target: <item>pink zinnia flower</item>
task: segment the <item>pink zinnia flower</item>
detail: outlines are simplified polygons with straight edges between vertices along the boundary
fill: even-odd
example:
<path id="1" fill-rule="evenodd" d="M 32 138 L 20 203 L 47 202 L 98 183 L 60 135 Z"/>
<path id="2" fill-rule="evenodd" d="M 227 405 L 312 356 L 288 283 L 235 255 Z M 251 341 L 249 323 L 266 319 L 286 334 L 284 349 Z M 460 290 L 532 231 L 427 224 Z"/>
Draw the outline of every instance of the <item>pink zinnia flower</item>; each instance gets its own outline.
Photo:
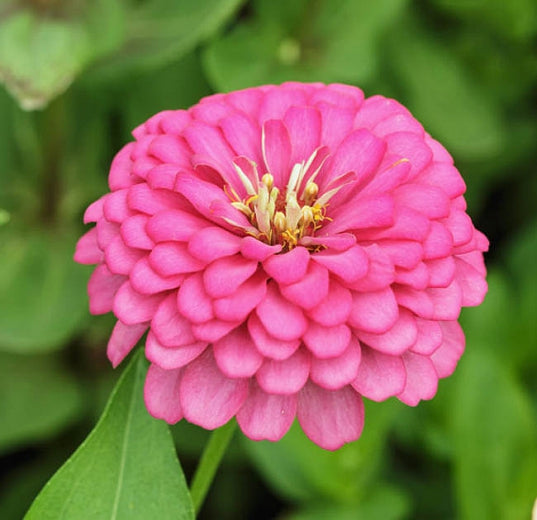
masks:
<path id="1" fill-rule="evenodd" d="M 484 254 L 489 242 L 473 225 L 465 210 L 464 183 L 448 152 L 425 132 L 420 123 L 398 102 L 377 95 L 366 100 L 358 88 L 342 85 L 287 83 L 210 96 L 191 109 L 161 112 L 133 131 L 135 142 L 126 145 L 113 160 L 109 180 L 111 192 L 88 207 L 84 221 L 97 223 L 78 243 L 75 260 L 97 266 L 89 282 L 90 311 L 97 314 L 113 311 L 118 320 L 108 345 L 108 357 L 116 367 L 148 330 L 145 352 L 151 363 L 145 385 L 146 405 L 151 414 L 172 424 L 183 418 L 210 430 L 219 427 L 235 416 L 243 432 L 252 439 L 280 440 L 296 416 L 308 438 L 325 449 L 335 449 L 360 437 L 364 420 L 362 396 L 379 402 L 393 396 L 412 406 L 436 394 L 438 379 L 451 375 L 464 348 L 464 335 L 457 321 L 461 307 L 479 305 L 486 291 Z"/>

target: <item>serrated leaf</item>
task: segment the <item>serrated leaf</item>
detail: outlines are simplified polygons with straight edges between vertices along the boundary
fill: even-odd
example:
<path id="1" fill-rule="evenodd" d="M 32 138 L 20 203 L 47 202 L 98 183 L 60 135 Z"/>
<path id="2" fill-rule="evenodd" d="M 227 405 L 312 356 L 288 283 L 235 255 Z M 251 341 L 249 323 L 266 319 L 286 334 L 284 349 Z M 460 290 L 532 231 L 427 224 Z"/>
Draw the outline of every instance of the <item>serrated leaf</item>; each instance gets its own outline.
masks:
<path id="1" fill-rule="evenodd" d="M 74 263 L 72 257 L 75 242 L 75 238 L 70 236 L 17 232 L 8 225 L 0 228 L 0 256 L 2 260 L 2 268 L 0 272 L 0 350 L 21 353 L 55 350 L 62 347 L 64 342 L 72 335 L 87 314 L 87 305 L 86 286 L 88 275 L 88 270 Z"/>
<path id="2" fill-rule="evenodd" d="M 74 379 L 53 356 L 24 356 L 0 353 L 0 419 L 0 452 L 23 445 L 28 442 L 47 438 L 56 433 L 78 417 L 82 404 L 82 396 Z"/>
<path id="3" fill-rule="evenodd" d="M 24 520 L 60 520 L 81 519 L 146 520 L 152 518 L 163 520 L 194 520 L 192 505 L 184 477 L 175 452 L 171 435 L 166 424 L 149 416 L 143 401 L 143 388 L 147 364 L 140 350 L 134 357 L 118 383 L 98 424 L 74 454 L 60 469 L 43 489 L 26 515 Z"/>

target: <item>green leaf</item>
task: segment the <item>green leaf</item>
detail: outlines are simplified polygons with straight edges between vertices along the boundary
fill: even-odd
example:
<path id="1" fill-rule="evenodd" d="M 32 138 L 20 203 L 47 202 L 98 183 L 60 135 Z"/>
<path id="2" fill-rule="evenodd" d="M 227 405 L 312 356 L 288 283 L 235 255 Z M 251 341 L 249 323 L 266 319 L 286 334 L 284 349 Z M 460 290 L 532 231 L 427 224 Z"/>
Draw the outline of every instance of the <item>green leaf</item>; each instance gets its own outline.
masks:
<path id="1" fill-rule="evenodd" d="M 324 450 L 307 439 L 298 424 L 294 424 L 289 432 L 278 443 L 246 441 L 246 446 L 254 462 L 263 476 L 281 495 L 295 501 L 304 502 L 325 500 L 339 502 L 355 502 L 367 493 L 367 486 L 373 482 L 382 461 L 388 430 L 399 409 L 399 404 L 392 400 L 381 405 L 366 402 L 366 425 L 360 439 L 334 452 Z"/>
<path id="2" fill-rule="evenodd" d="M 218 90 L 230 90 L 268 83 L 279 83 L 286 80 L 319 81 L 364 82 L 370 80 L 377 70 L 378 62 L 377 50 L 384 33 L 396 19 L 406 0 L 378 0 L 374 2 L 357 2 L 353 0 L 321 0 L 314 2 L 291 2 L 284 0 L 258 0 L 255 16 L 246 22 L 239 24 L 235 30 L 212 43 L 207 50 L 204 56 L 207 73 Z"/>
<path id="3" fill-rule="evenodd" d="M 449 48 L 419 26 L 417 22 L 409 18 L 403 23 L 407 28 L 404 38 L 400 38 L 398 33 L 394 32 L 389 39 L 390 61 L 397 78 L 406 94 L 405 101 L 414 114 L 424 125 L 428 132 L 438 139 L 455 155 L 463 159 L 476 161 L 501 155 L 506 138 L 499 107 L 489 99 L 486 88 L 478 84 Z"/>
<path id="4" fill-rule="evenodd" d="M 54 356 L 24 356 L 0 353 L 0 419 L 0 452 L 22 445 L 28 442 L 48 438 L 76 419 L 82 407 L 82 397 L 75 380 L 62 366 Z"/>
<path id="5" fill-rule="evenodd" d="M 455 481 L 461 520 L 516 520 L 528 517 L 537 490 L 537 427 L 534 410 L 527 394 L 514 377 L 498 359 L 487 351 L 486 345 L 473 344 L 473 348 L 466 353 L 456 374 L 457 385 L 453 398 L 452 418 L 455 453 Z"/>
<path id="6" fill-rule="evenodd" d="M 18 9 L 14 7 L 3 16 L 0 22 L 0 80 L 6 84 L 6 88 L 16 97 L 22 108 L 29 110 L 42 108 L 53 98 L 65 91 L 80 72 L 87 64 L 101 54 L 109 52 L 117 46 L 122 39 L 120 5 L 117 0 L 98 0 L 80 12 L 75 7 L 67 6 L 65 12 L 45 11 L 41 12 L 30 9 Z"/>
<path id="7" fill-rule="evenodd" d="M 123 45 L 119 51 L 100 63 L 93 71 L 94 77 L 101 78 L 115 77 L 119 74 L 163 66 L 181 57 L 201 42 L 209 38 L 227 21 L 245 0 L 150 0 L 129 9 L 126 25 L 127 36 Z"/>
<path id="8" fill-rule="evenodd" d="M 143 387 L 147 364 L 140 350 L 134 357 L 118 383 L 98 424 L 70 459 L 60 469 L 43 489 L 26 515 L 25 520 L 100 519 L 129 520 L 157 518 L 161 520 L 194 520 L 192 505 L 184 477 L 175 452 L 172 439 L 166 424 L 149 416 L 143 401 Z"/>
<path id="9" fill-rule="evenodd" d="M 88 270 L 74 263 L 72 256 L 76 239 L 71 236 L 54 236 L 43 233 L 18 233 L 8 225 L 0 227 L 0 256 L 2 260 L 2 268 L 0 272 L 0 350 L 22 353 L 59 349 L 74 332 L 87 315 L 87 303 L 86 288 Z"/>

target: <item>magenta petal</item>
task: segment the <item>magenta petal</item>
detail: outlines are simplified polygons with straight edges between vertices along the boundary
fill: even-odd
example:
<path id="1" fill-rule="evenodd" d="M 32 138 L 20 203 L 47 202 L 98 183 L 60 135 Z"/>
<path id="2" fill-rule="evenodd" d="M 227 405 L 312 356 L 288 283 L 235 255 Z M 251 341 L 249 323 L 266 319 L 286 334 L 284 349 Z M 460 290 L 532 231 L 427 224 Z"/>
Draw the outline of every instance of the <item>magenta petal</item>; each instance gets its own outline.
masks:
<path id="1" fill-rule="evenodd" d="M 152 331 L 163 345 L 172 347 L 190 344 L 195 342 L 196 338 L 193 336 L 190 322 L 178 312 L 176 300 L 176 294 L 172 293 L 165 298 L 159 306 L 154 315 L 151 324 Z"/>
<path id="2" fill-rule="evenodd" d="M 418 331 L 414 315 L 405 309 L 400 309 L 399 316 L 393 327 L 381 334 L 368 333 L 360 330 L 355 331 L 361 341 L 374 348 L 387 354 L 394 355 L 398 355 L 404 352 L 414 345 L 418 335 Z"/>
<path id="3" fill-rule="evenodd" d="M 311 380 L 323 388 L 333 390 L 339 389 L 355 380 L 356 378 L 361 358 L 361 351 L 359 341 L 353 337 L 350 342 L 347 349 L 340 355 L 336 357 L 328 359 L 321 359 L 316 357 L 312 357 L 310 373 Z"/>
<path id="4" fill-rule="evenodd" d="M 303 337 L 304 342 L 310 351 L 317 357 L 322 359 L 340 356 L 347 348 L 351 340 L 351 331 L 347 325 L 343 324 L 332 327 L 321 326 L 314 322 L 310 322 L 308 328 Z"/>
<path id="5" fill-rule="evenodd" d="M 86 233 L 78 240 L 74 256 L 74 260 L 79 263 L 88 265 L 100 263 L 103 258 L 103 251 L 99 248 L 97 240 L 97 232 L 96 228 L 93 228 Z"/>
<path id="6" fill-rule="evenodd" d="M 300 340 L 296 339 L 288 341 L 284 341 L 273 337 L 268 333 L 255 313 L 252 313 L 248 320 L 248 329 L 257 350 L 263 355 L 271 359 L 280 360 L 286 359 L 292 355 L 298 348 L 300 344 Z"/>
<path id="7" fill-rule="evenodd" d="M 190 321 L 194 323 L 202 323 L 210 320 L 214 318 L 214 314 L 212 306 L 212 300 L 205 291 L 202 272 L 188 276 L 182 283 L 177 294 L 177 304 L 179 312 Z"/>
<path id="8" fill-rule="evenodd" d="M 424 259 L 433 259 L 446 257 L 451 254 L 453 247 L 453 236 L 444 225 L 436 221 L 431 222 L 429 233 L 423 244 Z"/>
<path id="9" fill-rule="evenodd" d="M 335 391 L 326 390 L 312 383 L 308 383 L 299 394 L 298 401 L 297 416 L 306 436 L 316 444 L 327 450 L 336 450 L 346 443 L 354 441 L 360 437 L 364 422 L 364 406 L 360 396 L 350 385 Z"/>
<path id="10" fill-rule="evenodd" d="M 227 335 L 214 343 L 213 348 L 214 356 L 217 364 L 222 373 L 226 376 L 231 378 L 252 377 L 263 362 L 263 357 L 257 350 L 245 325 L 232 331 Z"/>
<path id="11" fill-rule="evenodd" d="M 307 270 L 310 257 L 309 251 L 303 247 L 297 247 L 284 254 L 271 256 L 263 263 L 263 267 L 268 275 L 275 279 L 278 283 L 285 284 L 289 284 L 297 282 L 303 278 Z"/>
<path id="12" fill-rule="evenodd" d="M 233 234 L 222 228 L 216 227 L 206 227 L 190 239 L 188 247 L 188 251 L 195 257 L 207 263 L 209 263 L 219 258 L 233 255 L 240 250 L 241 238 Z"/>
<path id="13" fill-rule="evenodd" d="M 213 298 L 221 298 L 231 295 L 236 292 L 238 288 L 256 272 L 258 265 L 256 261 L 244 259 L 240 254 L 234 256 L 221 258 L 211 263 L 205 270 L 203 274 L 203 278 L 205 289 L 208 295 Z"/>
<path id="14" fill-rule="evenodd" d="M 429 271 L 424 262 L 420 262 L 412 269 L 408 270 L 401 268 L 397 268 L 395 282 L 398 284 L 407 285 L 415 289 L 422 290 L 429 286 Z"/>
<path id="15" fill-rule="evenodd" d="M 159 419 L 163 419 L 170 424 L 174 424 L 184 417 L 182 411 L 179 396 L 179 389 L 182 373 L 182 369 L 174 370 L 165 370 L 155 365 L 150 365 L 146 377 L 144 389 L 144 399 L 147 409 L 152 416 Z"/>
<path id="16" fill-rule="evenodd" d="M 184 369 L 184 374 L 180 384 L 180 396 L 181 404 L 185 418 L 190 422 L 210 430 L 217 428 L 227 423 L 238 411 L 248 396 L 248 379 L 231 379 L 224 376 L 217 366 L 210 348 L 205 353 L 194 361 Z"/>
<path id="17" fill-rule="evenodd" d="M 159 212 L 150 218 L 146 226 L 146 230 L 150 238 L 155 242 L 178 241 L 188 241 L 192 236 L 211 224 L 210 222 L 184 210 L 176 209 Z"/>
<path id="18" fill-rule="evenodd" d="M 147 257 L 143 257 L 136 263 L 130 273 L 129 278 L 134 289 L 142 294 L 152 294 L 177 288 L 186 276 L 182 274 L 168 277 L 157 274 L 152 268 Z"/>
<path id="19" fill-rule="evenodd" d="M 425 263 L 429 273 L 429 287 L 446 287 L 453 281 L 455 274 L 455 259 L 451 256 L 432 260 L 427 260 Z"/>
<path id="20" fill-rule="evenodd" d="M 410 406 L 416 406 L 420 400 L 424 400 L 432 399 L 436 393 L 438 384 L 438 376 L 433 363 L 429 358 L 421 355 L 410 352 L 406 352 L 402 357 L 404 362 L 407 375 L 405 387 L 401 393 L 397 396 L 399 400 Z"/>
<path id="21" fill-rule="evenodd" d="M 288 130 L 292 147 L 291 164 L 296 164 L 308 159 L 320 144 L 321 122 L 321 117 L 319 111 L 312 107 L 300 107 L 292 106 L 286 113 L 284 117 L 284 124 Z"/>
<path id="22" fill-rule="evenodd" d="M 147 338 L 145 352 L 147 359 L 153 363 L 165 369 L 176 369 L 185 366 L 200 355 L 208 346 L 207 342 L 195 342 L 191 344 L 183 345 L 176 347 L 170 347 L 162 345 L 151 331 Z"/>
<path id="23" fill-rule="evenodd" d="M 353 299 L 350 291 L 334 279 L 331 279 L 328 294 L 324 300 L 312 309 L 308 311 L 308 316 L 320 324 L 328 327 L 338 325 L 346 322 L 351 312 Z"/>
<path id="24" fill-rule="evenodd" d="M 186 167 L 190 166 L 190 157 L 191 151 L 184 140 L 184 139 L 174 135 L 164 134 L 153 139 L 148 149 L 148 153 L 152 156 L 167 164 L 180 165 L 178 166 Z"/>
<path id="25" fill-rule="evenodd" d="M 261 262 L 274 255 L 280 252 L 282 248 L 281 245 L 274 245 L 272 246 L 264 243 L 251 236 L 247 236 L 242 239 L 241 246 L 241 253 L 245 258 Z"/>
<path id="26" fill-rule="evenodd" d="M 149 325 L 147 322 L 133 325 L 126 325 L 118 320 L 115 325 L 107 346 L 107 356 L 115 369 L 135 346 L 147 329 Z"/>
<path id="27" fill-rule="evenodd" d="M 113 310 L 114 314 L 124 323 L 128 325 L 132 325 L 148 321 L 150 321 L 162 301 L 164 297 L 160 294 L 154 295 L 143 295 L 134 290 L 128 280 L 119 289 L 114 299 Z"/>
<path id="28" fill-rule="evenodd" d="M 289 176 L 290 168 L 291 143 L 287 129 L 281 120 L 273 119 L 267 121 L 263 124 L 262 137 L 262 147 L 263 155 L 266 171 L 271 173 L 274 178 L 274 184 L 281 189 L 285 186 Z"/>
<path id="29" fill-rule="evenodd" d="M 203 269 L 206 263 L 194 257 L 188 252 L 186 244 L 177 242 L 164 242 L 156 245 L 151 252 L 149 256 L 149 262 L 152 268 L 158 273 L 164 276 L 170 276 L 187 273 L 195 272 Z"/>
<path id="30" fill-rule="evenodd" d="M 97 266 L 90 277 L 88 284 L 89 306 L 91 313 L 95 315 L 104 314 L 112 310 L 115 296 L 118 290 L 125 281 L 125 276 L 112 274 L 105 264 L 102 264 Z"/>
<path id="31" fill-rule="evenodd" d="M 299 338 L 303 335 L 307 327 L 307 321 L 301 309 L 296 306 L 282 297 L 275 283 L 269 283 L 267 287 L 267 292 L 265 298 L 257 307 L 256 312 L 263 325 L 270 335 L 276 338 L 289 341 Z"/>
<path id="32" fill-rule="evenodd" d="M 368 267 L 368 257 L 361 246 L 356 245 L 342 252 L 326 252 L 322 251 L 312 256 L 312 259 L 325 267 L 344 281 L 351 283 L 361 278 L 367 273 Z"/>
<path id="33" fill-rule="evenodd" d="M 430 149 L 424 142 L 422 137 L 414 133 L 408 132 L 395 132 L 383 138 L 387 142 L 389 152 L 397 155 L 402 158 L 408 159 L 412 166 L 410 176 L 412 178 L 421 172 L 432 161 L 432 153 Z"/>
<path id="34" fill-rule="evenodd" d="M 439 378 L 449 377 L 454 371 L 458 361 L 464 351 L 465 345 L 465 339 L 463 331 L 461 327 L 457 321 L 439 322 L 442 329 L 443 339 L 441 346 L 432 354 L 430 358 L 434 365 Z"/>
<path id="35" fill-rule="evenodd" d="M 213 301 L 213 307 L 215 315 L 220 319 L 228 321 L 243 321 L 258 305 L 265 298 L 266 292 L 266 276 L 263 272 L 259 272 L 250 278 L 240 286 L 237 289 L 233 294 Z"/>
<path id="36" fill-rule="evenodd" d="M 415 210 L 425 215 L 431 219 L 437 219 L 447 217 L 450 211 L 450 200 L 444 190 L 438 187 L 413 183 L 408 183 L 399 187 L 395 192 L 395 198 L 396 202 L 402 205 Z"/>
<path id="37" fill-rule="evenodd" d="M 283 296 L 291 302 L 305 309 L 312 309 L 321 302 L 327 296 L 329 288 L 329 274 L 326 268 L 315 262 L 310 262 L 305 276 L 299 281 L 293 284 L 280 286 L 280 290 Z"/>
<path id="38" fill-rule="evenodd" d="M 237 414 L 237 421 L 241 429 L 246 436 L 253 440 L 265 440 L 276 441 L 282 438 L 284 434 L 288 431 L 296 415 L 297 401 L 296 395 L 277 395 L 264 392 L 254 381 L 250 385 L 249 396 Z"/>
<path id="39" fill-rule="evenodd" d="M 103 218 L 99 220 L 96 224 L 95 228 L 97 233 L 97 243 L 100 249 L 104 251 L 109 244 L 119 235 L 120 231 L 120 226 L 116 223 L 110 222 Z"/>
<path id="40" fill-rule="evenodd" d="M 278 360 L 266 359 L 256 374 L 257 381 L 263 390 L 268 393 L 281 394 L 293 394 L 299 391 L 304 385 L 308 379 L 310 367 L 310 357 L 308 352 L 303 349 L 299 349 L 291 356 L 284 360 Z"/>
<path id="41" fill-rule="evenodd" d="M 391 287 L 382 290 L 373 292 L 364 292 L 364 293 L 353 291 L 352 294 L 353 301 L 351 311 L 349 318 L 349 324 L 358 329 L 368 332 L 379 334 L 387 331 L 393 326 L 397 319 L 399 314 L 397 302 Z"/>
<path id="42" fill-rule="evenodd" d="M 402 392 L 406 383 L 406 374 L 403 361 L 400 356 L 391 356 L 366 347 L 362 346 L 361 355 L 361 360 L 356 379 L 352 382 L 352 386 L 362 395 L 374 401 L 383 401 Z"/>
<path id="43" fill-rule="evenodd" d="M 249 158 L 260 166 L 262 158 L 260 152 L 261 134 L 261 130 L 250 118 L 243 114 L 238 113 L 226 117 L 219 122 L 219 124 L 227 141 L 232 147 L 236 156 L 244 156 Z"/>

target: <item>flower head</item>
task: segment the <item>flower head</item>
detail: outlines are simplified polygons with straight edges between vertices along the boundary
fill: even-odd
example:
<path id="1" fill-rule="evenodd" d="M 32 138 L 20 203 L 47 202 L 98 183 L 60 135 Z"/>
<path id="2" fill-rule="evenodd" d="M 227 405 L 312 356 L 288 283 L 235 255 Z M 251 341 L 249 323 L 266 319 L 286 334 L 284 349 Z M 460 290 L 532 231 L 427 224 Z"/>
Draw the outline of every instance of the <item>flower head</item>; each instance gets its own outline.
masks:
<path id="1" fill-rule="evenodd" d="M 480 304 L 486 291 L 483 253 L 489 244 L 465 213 L 465 185 L 448 152 L 425 132 L 420 123 L 398 102 L 378 96 L 365 99 L 358 88 L 341 85 L 287 83 L 210 96 L 191 109 L 161 112 L 133 131 L 135 141 L 125 146 L 113 160 L 109 180 L 111 191 L 89 207 L 84 219 L 97 225 L 79 240 L 75 257 L 81 263 L 98 264 L 89 282 L 90 311 L 97 314 L 113 311 L 118 320 L 108 345 L 108 356 L 115 367 L 148 330 L 145 352 L 151 362 L 144 390 L 149 413 L 173 424 L 183 418 L 208 429 L 219 427 L 235 416 L 243 432 L 252 439 L 280 440 L 296 417 L 310 440 L 330 450 L 360 437 L 364 419 L 362 396 L 379 402 L 393 396 L 412 406 L 435 395 L 438 379 L 451 375 L 464 348 L 464 335 L 457 321 L 461 307 Z"/>

